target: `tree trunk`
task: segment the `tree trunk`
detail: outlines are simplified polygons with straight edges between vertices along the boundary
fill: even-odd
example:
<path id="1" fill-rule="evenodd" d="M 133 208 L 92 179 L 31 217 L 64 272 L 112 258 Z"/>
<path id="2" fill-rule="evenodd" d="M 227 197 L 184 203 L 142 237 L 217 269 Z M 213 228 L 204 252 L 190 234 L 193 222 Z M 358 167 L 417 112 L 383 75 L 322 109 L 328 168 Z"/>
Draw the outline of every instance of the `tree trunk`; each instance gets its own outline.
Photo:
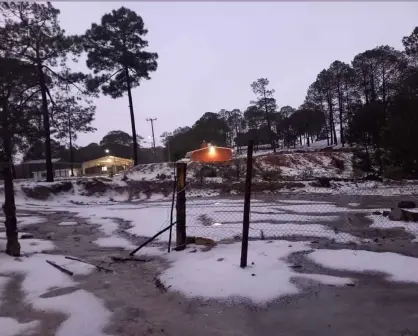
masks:
<path id="1" fill-rule="evenodd" d="M 340 139 L 342 146 L 343 148 L 344 146 L 344 139 L 343 116 L 344 112 L 343 101 L 343 94 L 341 90 L 341 86 L 339 81 L 338 83 L 337 90 L 339 106 L 339 114 L 340 132 Z"/>
<path id="2" fill-rule="evenodd" d="M 330 127 L 328 127 L 328 123 L 326 121 L 325 124 L 325 129 L 327 137 L 327 146 L 330 146 Z"/>
<path id="3" fill-rule="evenodd" d="M 43 125 L 45 137 L 45 151 L 46 173 L 46 182 L 53 182 L 54 180 L 52 161 L 51 147 L 50 128 L 49 114 L 48 109 L 47 94 L 47 90 L 42 65 L 39 60 L 37 66 L 38 71 L 39 81 L 41 92 L 42 99 Z"/>
<path id="4" fill-rule="evenodd" d="M 385 70 L 386 70 L 384 64 L 382 66 L 382 99 L 386 112 L 387 102 L 387 87 L 386 83 Z"/>
<path id="5" fill-rule="evenodd" d="M 376 91 L 375 78 L 374 69 L 372 65 L 370 67 L 370 76 L 371 94 L 371 101 L 374 102 L 377 100 L 377 95 Z"/>
<path id="6" fill-rule="evenodd" d="M 333 130 L 335 133 L 335 129 L 333 117 L 333 113 L 332 98 L 330 97 L 330 93 L 327 93 L 327 98 L 329 118 L 329 138 L 331 139 L 330 144 L 331 145 L 333 145 Z"/>
<path id="7" fill-rule="evenodd" d="M 126 78 L 127 88 L 129 103 L 131 122 L 132 131 L 133 143 L 133 152 L 134 166 L 138 165 L 138 149 L 137 138 L 135 122 L 135 117 L 133 107 L 132 97 L 131 90 L 131 81 L 129 73 L 129 69 L 125 66 L 125 74 Z"/>
<path id="8" fill-rule="evenodd" d="M 16 212 L 14 190 L 13 185 L 12 162 L 12 149 L 8 121 L 8 103 L 6 100 L 3 104 L 3 117 L 2 124 L 3 130 L 2 139 L 4 150 L 4 156 L 5 164 L 3 170 L 5 201 L 3 207 L 3 211 L 5 215 L 5 223 L 7 243 L 6 246 L 6 253 L 12 256 L 20 256 L 20 245 L 18 239 Z"/>
<path id="9" fill-rule="evenodd" d="M 333 129 L 334 141 L 335 145 L 338 145 L 336 130 L 334 120 L 333 121 Z"/>
<path id="10" fill-rule="evenodd" d="M 367 143 L 365 146 L 366 158 L 366 168 L 367 172 L 370 172 L 371 170 L 371 162 L 369 150 Z"/>
<path id="11" fill-rule="evenodd" d="M 68 120 L 69 132 L 69 147 L 70 165 L 70 176 L 73 177 L 74 177 L 74 163 L 73 152 L 72 137 L 72 133 L 71 126 L 72 128 L 71 121 L 71 117 L 70 115 Z"/>

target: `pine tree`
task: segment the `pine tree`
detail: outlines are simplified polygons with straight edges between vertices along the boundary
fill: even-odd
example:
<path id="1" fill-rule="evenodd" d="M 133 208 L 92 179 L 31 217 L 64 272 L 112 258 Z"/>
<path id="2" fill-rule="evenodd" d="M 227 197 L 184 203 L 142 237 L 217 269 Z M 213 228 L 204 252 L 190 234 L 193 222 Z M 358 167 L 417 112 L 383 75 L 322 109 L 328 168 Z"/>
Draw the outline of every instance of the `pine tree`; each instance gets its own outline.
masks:
<path id="1" fill-rule="evenodd" d="M 149 43 L 143 38 L 147 33 L 142 18 L 135 12 L 122 6 L 121 8 L 103 16 L 100 24 L 92 24 L 91 29 L 87 30 L 84 37 L 84 43 L 85 49 L 88 53 L 87 66 L 95 72 L 96 76 L 91 83 L 91 90 L 101 87 L 103 94 L 108 95 L 115 99 L 121 97 L 126 91 L 128 95 L 132 130 L 134 164 L 138 165 L 138 148 L 132 94 L 132 89 L 140 85 L 142 79 L 150 80 L 149 73 L 157 70 L 157 54 L 145 51 Z"/>

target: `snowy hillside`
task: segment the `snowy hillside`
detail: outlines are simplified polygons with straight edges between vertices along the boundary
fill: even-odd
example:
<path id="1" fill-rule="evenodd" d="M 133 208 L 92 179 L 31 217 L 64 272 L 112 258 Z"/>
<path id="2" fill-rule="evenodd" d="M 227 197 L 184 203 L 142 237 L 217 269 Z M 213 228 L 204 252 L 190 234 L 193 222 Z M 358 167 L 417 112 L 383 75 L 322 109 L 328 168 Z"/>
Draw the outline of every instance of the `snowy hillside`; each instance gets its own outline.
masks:
<path id="1" fill-rule="evenodd" d="M 328 145 L 328 140 L 321 140 L 311 143 L 308 147 L 307 143 L 299 144 L 294 147 L 286 148 L 285 149 L 281 148 L 277 148 L 275 152 L 280 153 L 298 152 L 302 151 L 307 152 L 311 152 L 327 150 L 338 150 L 342 149 L 339 137 L 338 139 L 337 137 L 338 145 Z M 271 149 L 271 145 L 258 145 L 260 146 L 255 146 L 255 150 L 253 154 L 255 156 L 265 155 L 273 153 L 273 150 Z M 242 158 L 246 157 L 247 146 L 243 146 L 239 148 L 239 152 L 238 157 Z M 344 148 L 348 150 L 351 148 L 347 144 Z"/>
<path id="2" fill-rule="evenodd" d="M 271 153 L 260 155 L 254 157 L 254 179 L 268 181 L 297 180 L 304 180 L 322 177 L 345 179 L 353 178 L 352 159 L 352 153 L 338 152 L 308 152 L 304 153 Z M 222 163 L 204 164 L 192 162 L 188 164 L 187 178 L 189 181 L 198 180 L 202 177 L 217 178 L 218 182 L 226 182 L 240 178 L 244 178 L 245 174 L 246 158 L 238 158 L 230 162 Z M 175 175 L 175 167 L 174 163 L 157 163 L 136 166 L 126 173 L 126 179 L 133 181 L 159 181 L 172 180 Z"/>

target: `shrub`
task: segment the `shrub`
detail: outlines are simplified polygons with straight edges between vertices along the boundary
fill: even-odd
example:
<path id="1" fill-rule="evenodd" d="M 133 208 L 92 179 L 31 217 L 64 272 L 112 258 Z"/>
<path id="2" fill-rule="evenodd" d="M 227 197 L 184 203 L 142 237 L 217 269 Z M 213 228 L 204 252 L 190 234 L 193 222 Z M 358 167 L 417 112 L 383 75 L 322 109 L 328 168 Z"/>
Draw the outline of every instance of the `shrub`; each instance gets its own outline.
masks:
<path id="1" fill-rule="evenodd" d="M 331 186 L 330 179 L 325 177 L 321 177 L 323 178 L 319 178 L 314 182 L 310 183 L 311 186 L 315 187 L 330 188 Z"/>
<path id="2" fill-rule="evenodd" d="M 275 169 L 277 170 L 267 171 L 263 171 L 260 173 L 262 180 L 267 181 L 277 181 L 282 179 L 282 174 L 280 169 Z"/>
<path id="3" fill-rule="evenodd" d="M 303 169 L 300 175 L 302 179 L 308 179 L 313 177 L 314 172 L 312 168 L 310 167 L 306 167 L 308 168 Z"/>
<path id="4" fill-rule="evenodd" d="M 237 168 L 230 167 L 226 167 L 228 168 L 225 168 L 220 171 L 220 175 L 223 179 L 227 180 L 231 180 L 236 179 L 238 175 Z"/>
<path id="5" fill-rule="evenodd" d="M 203 166 L 197 173 L 198 177 L 204 178 L 205 177 L 213 178 L 211 177 L 217 177 L 217 172 L 215 168 L 210 166 Z"/>
<path id="6" fill-rule="evenodd" d="M 22 190 L 28 197 L 36 199 L 45 200 L 52 194 L 58 194 L 62 192 L 66 192 L 70 191 L 73 187 L 72 183 L 69 181 L 65 181 L 61 182 L 56 182 L 49 185 L 37 185 L 30 187 L 22 187 Z"/>
<path id="7" fill-rule="evenodd" d="M 357 150 L 353 153 L 352 160 L 353 169 L 357 169 L 364 172 L 372 172 L 373 170 L 371 164 L 370 158 L 367 154 L 366 152 Z"/>
<path id="8" fill-rule="evenodd" d="M 389 166 L 384 169 L 383 176 L 385 178 L 398 181 L 403 179 L 404 177 L 405 179 L 405 174 L 402 168 L 400 167 L 393 166 Z"/>
<path id="9" fill-rule="evenodd" d="M 344 161 L 334 156 L 332 156 L 331 159 L 331 164 L 340 171 L 344 171 L 345 167 Z"/>
<path id="10" fill-rule="evenodd" d="M 364 172 L 361 170 L 357 168 L 353 168 L 353 178 L 357 179 L 358 178 L 362 178 L 364 176 Z"/>
<path id="11" fill-rule="evenodd" d="M 165 180 L 167 177 L 167 175 L 163 173 L 159 174 L 157 174 L 156 178 L 159 180 Z"/>

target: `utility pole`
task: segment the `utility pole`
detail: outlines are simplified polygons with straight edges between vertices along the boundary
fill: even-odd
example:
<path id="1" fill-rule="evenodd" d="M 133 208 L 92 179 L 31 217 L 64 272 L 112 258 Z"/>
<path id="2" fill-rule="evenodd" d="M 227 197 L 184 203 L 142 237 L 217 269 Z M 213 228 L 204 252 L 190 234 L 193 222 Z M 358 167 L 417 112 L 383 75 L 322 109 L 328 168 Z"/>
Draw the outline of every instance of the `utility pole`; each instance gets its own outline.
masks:
<path id="1" fill-rule="evenodd" d="M 153 142 L 153 146 L 154 162 L 158 161 L 156 159 L 156 153 L 155 142 L 154 129 L 153 124 L 155 120 L 156 122 L 157 118 L 147 118 L 146 120 L 150 122 L 151 124 L 152 132 Z"/>

